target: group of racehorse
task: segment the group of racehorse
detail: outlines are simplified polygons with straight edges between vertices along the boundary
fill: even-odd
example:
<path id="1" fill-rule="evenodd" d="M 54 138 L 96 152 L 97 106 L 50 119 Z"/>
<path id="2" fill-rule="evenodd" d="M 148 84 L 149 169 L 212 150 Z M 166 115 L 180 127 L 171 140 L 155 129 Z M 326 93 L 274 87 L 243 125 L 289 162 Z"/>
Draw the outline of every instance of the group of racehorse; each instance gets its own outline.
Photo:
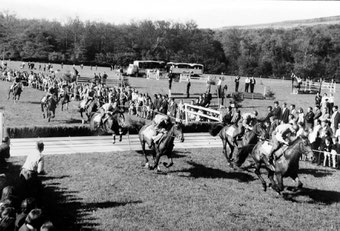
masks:
<path id="1" fill-rule="evenodd" d="M 214 136 L 219 135 L 223 144 L 223 154 L 232 167 L 239 169 L 249 155 L 251 156 L 255 163 L 255 172 L 261 181 L 265 191 L 268 185 L 261 175 L 260 168 L 264 167 L 267 169 L 271 187 L 279 193 L 283 190 L 283 177 L 290 177 L 297 182 L 298 189 L 302 187 L 302 184 L 298 177 L 299 161 L 302 154 L 306 155 L 310 160 L 314 156 L 307 137 L 301 136 L 292 141 L 289 147 L 284 147 L 277 151 L 277 157 L 275 163 L 275 171 L 271 170 L 269 161 L 270 143 L 266 140 L 268 136 L 267 128 L 264 122 L 260 122 L 254 119 L 250 122 L 253 129 L 242 132 L 242 124 L 234 124 L 220 125 L 211 130 L 210 134 Z M 160 171 L 159 165 L 160 157 L 166 154 L 171 163 L 164 163 L 164 166 L 168 168 L 173 165 L 172 153 L 174 145 L 174 139 L 177 138 L 182 142 L 184 141 L 183 126 L 180 122 L 171 123 L 167 131 L 156 144 L 151 141 L 156 134 L 156 130 L 153 124 L 144 125 L 139 132 L 139 137 L 145 159 L 144 165 L 150 169 L 156 169 Z M 91 129 L 101 131 L 105 133 L 111 133 L 113 136 L 113 143 L 115 143 L 115 137 L 118 133 L 121 141 L 124 128 L 126 128 L 124 111 L 118 111 L 112 114 L 108 114 L 105 119 L 101 120 L 96 119 L 101 117 L 99 109 L 102 105 L 96 97 L 92 101 L 84 100 L 80 102 L 79 109 L 82 119 L 85 112 L 90 125 Z M 54 95 L 45 103 L 52 111 L 58 100 Z M 145 148 L 146 143 L 152 151 L 154 163 L 150 165 Z M 240 148 L 237 140 L 241 133 L 243 135 Z M 229 146 L 230 152 L 228 153 L 227 146 Z"/>
<path id="2" fill-rule="evenodd" d="M 252 130 L 248 130 L 244 133 L 240 147 L 237 141 L 239 135 L 242 128 L 242 124 L 236 124 L 218 125 L 210 131 L 211 135 L 216 136 L 218 133 L 223 143 L 223 153 L 230 165 L 236 169 L 240 169 L 246 158 L 250 155 L 255 163 L 255 172 L 261 181 L 265 192 L 267 188 L 267 184 L 261 175 L 260 168 L 265 167 L 268 172 L 268 177 L 270 180 L 270 186 L 279 193 L 283 191 L 283 177 L 290 177 L 297 182 L 297 188 L 301 188 L 302 184 L 298 177 L 299 161 L 302 154 L 306 155 L 307 159 L 312 160 L 313 158 L 313 153 L 308 138 L 305 136 L 299 136 L 291 140 L 289 146 L 284 146 L 275 153 L 276 157 L 276 161 L 274 163 L 275 171 L 272 170 L 269 161 L 269 155 L 271 147 L 271 143 L 267 140 L 269 136 L 268 131 L 268 125 L 253 118 L 251 121 Z M 230 150 L 229 155 L 227 149 L 227 144 Z"/>

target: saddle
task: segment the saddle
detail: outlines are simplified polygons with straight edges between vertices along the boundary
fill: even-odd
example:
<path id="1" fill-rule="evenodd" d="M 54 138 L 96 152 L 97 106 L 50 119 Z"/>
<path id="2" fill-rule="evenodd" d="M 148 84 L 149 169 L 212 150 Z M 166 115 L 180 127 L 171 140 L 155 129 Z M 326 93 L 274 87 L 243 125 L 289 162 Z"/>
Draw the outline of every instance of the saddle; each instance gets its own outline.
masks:
<path id="1" fill-rule="evenodd" d="M 276 159 L 280 158 L 288 148 L 290 146 L 286 145 L 282 145 L 277 151 L 272 154 L 274 155 Z M 272 148 L 272 144 L 270 142 L 266 141 L 262 144 L 262 149 L 265 155 L 268 156 Z"/>

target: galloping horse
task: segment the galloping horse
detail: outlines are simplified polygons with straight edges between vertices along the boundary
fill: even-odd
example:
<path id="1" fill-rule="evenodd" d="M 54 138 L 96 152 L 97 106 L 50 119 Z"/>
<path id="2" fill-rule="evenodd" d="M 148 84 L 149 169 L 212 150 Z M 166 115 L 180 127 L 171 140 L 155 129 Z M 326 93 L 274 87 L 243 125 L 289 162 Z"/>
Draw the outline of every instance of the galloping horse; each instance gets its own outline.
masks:
<path id="1" fill-rule="evenodd" d="M 269 156 L 268 155 L 271 147 L 269 146 L 267 141 L 263 141 L 258 143 L 254 148 L 251 154 L 256 164 L 256 168 L 255 172 L 258 176 L 262 183 L 264 191 L 266 191 L 267 187 L 266 181 L 261 176 L 260 170 L 262 163 L 264 163 L 268 172 L 268 178 L 270 179 L 272 188 L 279 193 L 283 190 L 283 177 L 290 177 L 297 182 L 298 188 L 301 188 L 303 184 L 301 182 L 298 177 L 299 161 L 301 154 L 305 154 L 310 161 L 313 157 L 313 154 L 308 138 L 300 136 L 294 140 L 290 146 L 284 151 L 285 147 L 283 147 L 274 154 L 278 155 L 277 159 L 275 162 L 275 172 L 270 170 L 268 160 Z M 276 177 L 277 183 L 274 180 L 274 173 Z"/>
<path id="2" fill-rule="evenodd" d="M 218 124 L 216 127 L 209 131 L 209 132 L 212 136 L 216 136 L 218 134 L 222 141 L 223 147 L 223 154 L 226 158 L 229 164 L 232 164 L 234 149 L 238 147 L 238 145 L 236 141 L 237 136 L 241 133 L 242 125 L 240 122 L 238 125 L 229 125 L 223 126 L 222 124 Z M 255 144 L 258 140 L 258 136 L 264 136 L 265 132 L 261 123 L 257 123 L 257 119 L 251 119 L 250 124 L 253 128 L 254 129 L 250 132 L 245 132 L 245 134 L 242 139 L 242 143 L 243 147 L 248 145 L 251 144 Z M 227 143 L 231 151 L 228 155 L 227 151 Z"/>
<path id="3" fill-rule="evenodd" d="M 121 143 L 122 139 L 123 131 L 126 127 L 125 118 L 124 113 L 120 111 L 110 115 L 106 115 L 106 118 L 103 119 L 104 122 L 101 125 L 101 113 L 99 112 L 92 113 L 90 119 L 90 126 L 91 130 L 95 130 L 101 132 L 112 134 L 113 142 L 113 144 L 115 144 L 116 138 L 116 134 L 119 134 L 119 140 Z"/>
<path id="4" fill-rule="evenodd" d="M 22 85 L 20 82 L 18 83 L 13 86 L 13 85 L 9 88 L 8 95 L 8 99 L 10 99 L 10 95 L 12 92 L 13 98 L 14 101 L 20 100 L 20 98 L 22 91 Z"/>
<path id="5" fill-rule="evenodd" d="M 51 119 L 51 118 L 55 118 L 55 110 L 57 106 L 58 102 L 57 96 L 54 94 L 52 94 L 52 95 L 45 100 L 45 102 L 42 98 L 41 103 L 41 109 L 43 113 L 43 118 L 47 118 L 49 123 Z"/>
<path id="6" fill-rule="evenodd" d="M 83 115 L 83 113 L 84 111 L 88 119 L 88 121 L 90 121 L 92 114 L 98 111 L 101 105 L 100 104 L 99 100 L 96 98 L 94 98 L 92 102 L 88 104 L 87 103 L 87 99 L 83 99 L 80 103 L 79 106 L 79 110 L 82 120 L 83 125 L 85 122 Z"/>
<path id="7" fill-rule="evenodd" d="M 66 110 L 68 110 L 68 108 L 70 100 L 70 96 L 67 90 L 63 90 L 60 95 L 59 99 L 61 100 L 61 109 L 63 112 L 64 106 L 66 103 Z"/>
<path id="8" fill-rule="evenodd" d="M 182 129 L 182 123 L 178 122 L 172 125 L 168 132 L 161 138 L 157 144 L 152 144 L 151 140 L 153 135 L 157 134 L 154 127 L 152 124 L 148 125 L 144 125 L 139 132 L 139 137 L 141 144 L 146 163 L 145 162 L 145 166 L 152 170 L 156 168 L 158 172 L 160 169 L 158 165 L 161 155 L 167 155 L 171 162 L 168 164 L 165 163 L 164 166 L 168 168 L 172 166 L 173 164 L 172 152 L 174 145 L 174 139 L 176 138 L 183 142 L 184 142 L 184 137 Z M 150 167 L 145 148 L 145 144 L 148 143 L 149 147 L 152 149 L 153 153 L 154 165 Z"/>

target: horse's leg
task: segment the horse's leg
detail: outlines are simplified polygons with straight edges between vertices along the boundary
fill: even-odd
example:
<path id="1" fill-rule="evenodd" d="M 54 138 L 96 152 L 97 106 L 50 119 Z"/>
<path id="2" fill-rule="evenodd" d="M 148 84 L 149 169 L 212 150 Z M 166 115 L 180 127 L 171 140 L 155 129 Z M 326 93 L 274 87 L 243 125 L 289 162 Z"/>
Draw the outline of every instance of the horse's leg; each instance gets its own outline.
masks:
<path id="1" fill-rule="evenodd" d="M 119 142 L 123 141 L 122 140 L 122 130 L 123 129 L 119 128 Z"/>
<path id="2" fill-rule="evenodd" d="M 222 138 L 220 139 L 222 139 L 223 147 L 223 154 L 228 161 L 229 163 L 229 160 L 227 154 L 227 143 L 226 139 Z"/>
<path id="3" fill-rule="evenodd" d="M 262 178 L 260 170 L 261 164 L 261 160 L 255 160 L 256 164 L 255 173 L 259 178 L 262 183 L 263 189 L 265 192 L 267 189 L 267 184 L 263 177 Z"/>
<path id="4" fill-rule="evenodd" d="M 143 152 L 145 159 L 145 165 L 143 162 L 143 166 L 146 166 L 144 167 L 149 168 L 150 167 L 148 158 L 147 157 L 146 151 L 145 148 L 145 143 L 147 143 L 143 140 L 141 141 L 142 151 Z"/>
<path id="5" fill-rule="evenodd" d="M 161 156 L 161 152 L 157 150 L 156 151 L 156 158 L 154 160 L 154 165 L 150 168 L 151 170 L 156 169 L 157 169 L 158 173 L 159 172 L 161 171 L 158 165 L 159 163 L 160 158 Z"/>
<path id="6" fill-rule="evenodd" d="M 303 187 L 303 183 L 302 183 L 297 175 L 297 173 L 295 176 L 295 174 L 292 176 L 290 177 L 295 181 L 297 185 L 297 189 L 301 189 Z"/>
<path id="7" fill-rule="evenodd" d="M 277 190 L 276 190 L 280 195 L 281 190 L 282 192 L 284 188 L 283 183 L 283 177 L 281 173 L 278 172 L 274 175 L 276 176 L 277 184 Z"/>
<path id="8" fill-rule="evenodd" d="M 113 131 L 112 137 L 113 141 L 113 144 L 115 144 L 116 140 L 116 135 Z"/>

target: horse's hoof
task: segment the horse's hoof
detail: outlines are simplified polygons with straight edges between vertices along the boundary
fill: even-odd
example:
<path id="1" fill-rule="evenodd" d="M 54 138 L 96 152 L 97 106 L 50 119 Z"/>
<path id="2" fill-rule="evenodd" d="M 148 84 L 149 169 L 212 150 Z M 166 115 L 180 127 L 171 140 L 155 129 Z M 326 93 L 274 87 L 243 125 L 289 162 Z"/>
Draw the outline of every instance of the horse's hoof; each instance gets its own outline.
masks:
<path id="1" fill-rule="evenodd" d="M 163 165 L 167 168 L 171 168 L 169 167 L 173 166 L 173 163 L 167 164 L 169 163 L 164 162 Z"/>

